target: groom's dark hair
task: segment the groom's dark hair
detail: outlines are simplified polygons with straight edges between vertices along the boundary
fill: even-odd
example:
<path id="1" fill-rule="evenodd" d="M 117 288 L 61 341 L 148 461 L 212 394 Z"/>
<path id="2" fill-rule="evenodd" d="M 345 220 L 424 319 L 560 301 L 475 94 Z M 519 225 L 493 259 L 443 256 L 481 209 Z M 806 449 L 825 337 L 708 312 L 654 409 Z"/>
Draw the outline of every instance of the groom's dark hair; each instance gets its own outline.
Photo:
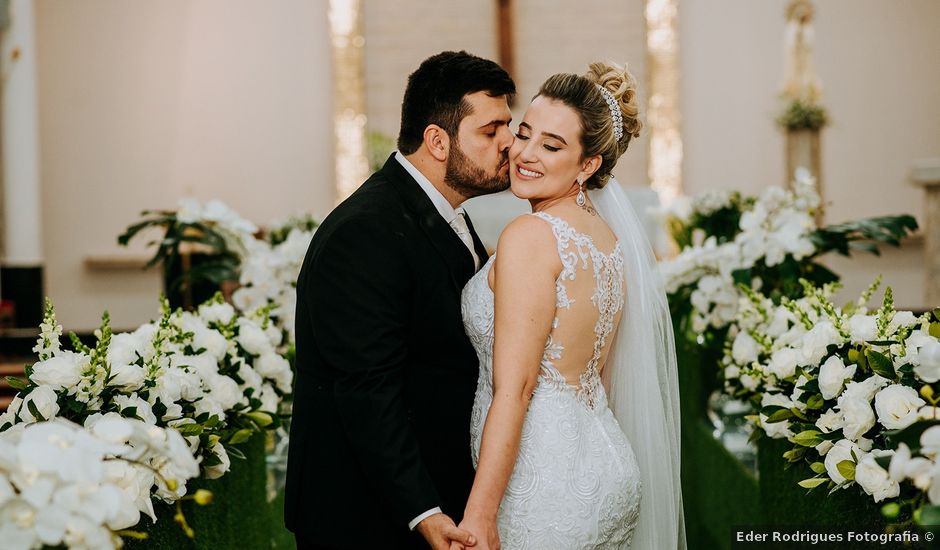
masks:
<path id="1" fill-rule="evenodd" d="M 423 141 L 424 130 L 431 124 L 439 125 L 452 139 L 456 139 L 458 127 L 462 119 L 471 113 L 471 105 L 464 99 L 465 95 L 482 91 L 493 97 L 515 94 L 515 85 L 507 72 L 494 62 L 462 51 L 458 52 L 446 51 L 428 58 L 409 77 L 402 104 L 400 129 L 397 146 L 401 153 L 407 155 L 414 153 Z"/>

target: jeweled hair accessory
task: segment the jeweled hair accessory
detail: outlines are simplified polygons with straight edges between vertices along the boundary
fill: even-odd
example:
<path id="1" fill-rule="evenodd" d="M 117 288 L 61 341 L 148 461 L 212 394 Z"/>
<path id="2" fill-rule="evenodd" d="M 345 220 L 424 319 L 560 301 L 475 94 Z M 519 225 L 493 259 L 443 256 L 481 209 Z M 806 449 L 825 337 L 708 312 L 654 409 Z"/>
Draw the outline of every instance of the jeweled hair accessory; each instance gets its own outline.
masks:
<path id="1" fill-rule="evenodd" d="M 597 83 L 596 85 L 607 103 L 610 111 L 613 122 L 614 137 L 618 143 L 623 138 L 623 123 L 622 112 L 618 103 L 610 91 L 609 91 Z"/>

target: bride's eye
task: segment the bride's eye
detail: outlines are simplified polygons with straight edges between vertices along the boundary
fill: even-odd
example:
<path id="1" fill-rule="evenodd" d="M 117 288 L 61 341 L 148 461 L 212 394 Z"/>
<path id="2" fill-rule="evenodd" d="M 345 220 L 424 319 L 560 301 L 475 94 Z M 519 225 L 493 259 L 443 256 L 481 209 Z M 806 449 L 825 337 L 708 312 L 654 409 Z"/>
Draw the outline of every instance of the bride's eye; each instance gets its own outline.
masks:
<path id="1" fill-rule="evenodd" d="M 543 144 L 543 147 L 547 150 L 553 152 L 560 150 L 560 147 L 555 147 L 547 144 Z"/>
<path id="2" fill-rule="evenodd" d="M 524 135 L 520 132 L 517 132 L 515 135 L 516 138 L 522 140 L 528 140 L 529 138 L 528 136 Z"/>

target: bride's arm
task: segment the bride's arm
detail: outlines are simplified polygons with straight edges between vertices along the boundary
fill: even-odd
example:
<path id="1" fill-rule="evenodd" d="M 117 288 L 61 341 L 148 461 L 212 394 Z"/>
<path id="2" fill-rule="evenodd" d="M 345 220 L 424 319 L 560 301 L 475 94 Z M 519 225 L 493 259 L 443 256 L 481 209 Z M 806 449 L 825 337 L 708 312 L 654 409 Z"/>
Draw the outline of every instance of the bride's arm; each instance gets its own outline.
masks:
<path id="1" fill-rule="evenodd" d="M 550 333 L 555 312 L 555 280 L 562 268 L 551 228 L 538 218 L 526 215 L 513 221 L 503 232 L 499 240 L 494 268 L 495 320 L 493 400 L 484 425 L 478 468 L 461 526 L 475 533 L 482 543 L 498 543 L 496 515 L 515 463 L 524 419 L 530 399 L 535 387 L 546 340 Z"/>

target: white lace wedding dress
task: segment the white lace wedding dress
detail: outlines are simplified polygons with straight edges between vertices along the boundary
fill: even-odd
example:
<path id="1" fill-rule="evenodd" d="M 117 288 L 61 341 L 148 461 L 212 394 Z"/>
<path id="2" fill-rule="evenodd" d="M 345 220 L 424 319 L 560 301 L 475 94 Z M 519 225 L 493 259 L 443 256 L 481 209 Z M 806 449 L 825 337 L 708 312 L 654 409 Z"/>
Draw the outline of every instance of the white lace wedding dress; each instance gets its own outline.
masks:
<path id="1" fill-rule="evenodd" d="M 624 303 L 625 295 L 623 257 L 619 241 L 610 254 L 599 251 L 590 236 L 575 231 L 565 220 L 542 212 L 533 214 L 551 225 L 564 269 L 556 281 L 556 317 L 542 357 L 539 378 L 525 418 L 517 461 L 498 513 L 500 539 L 503 549 L 564 550 L 593 548 L 628 549 L 640 512 L 641 476 L 633 450 L 612 412 L 599 374 Z M 465 327 L 480 359 L 480 373 L 471 422 L 471 438 L 474 466 L 478 464 L 482 432 L 492 398 L 494 319 L 494 297 L 487 280 L 495 256 L 467 283 L 462 296 L 462 311 Z M 570 384 L 560 372 L 582 372 L 577 385 Z"/>

